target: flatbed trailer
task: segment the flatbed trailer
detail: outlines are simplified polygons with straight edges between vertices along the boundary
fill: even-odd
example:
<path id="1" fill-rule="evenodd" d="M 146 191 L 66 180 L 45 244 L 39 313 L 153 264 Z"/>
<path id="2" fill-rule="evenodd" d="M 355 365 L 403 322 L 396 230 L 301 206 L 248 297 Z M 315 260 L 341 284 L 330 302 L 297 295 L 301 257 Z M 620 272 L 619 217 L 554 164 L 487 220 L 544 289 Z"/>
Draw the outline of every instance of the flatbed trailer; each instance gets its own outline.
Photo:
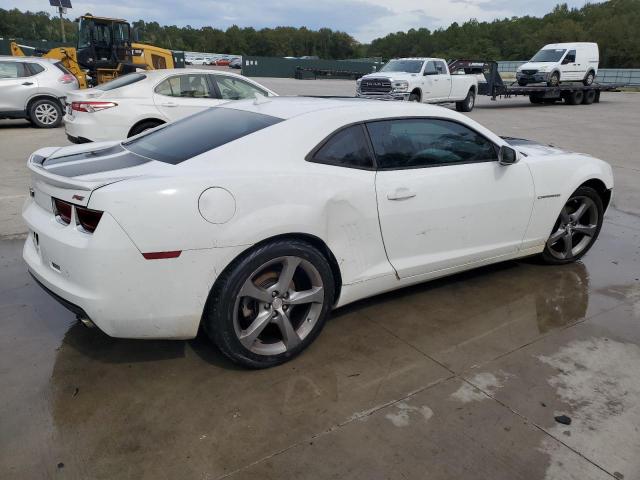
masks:
<path id="1" fill-rule="evenodd" d="M 508 98 L 514 96 L 528 96 L 531 102 L 535 104 L 552 103 L 562 100 L 571 105 L 599 103 L 601 91 L 618 91 L 622 84 L 614 84 L 604 85 L 596 83 L 589 85 L 574 82 L 562 83 L 555 87 L 539 84 L 521 86 L 516 83 L 506 84 L 499 73 L 497 62 L 491 61 L 456 60 L 449 63 L 449 68 L 452 73 L 483 75 L 485 81 L 480 81 L 478 85 L 478 94 L 489 96 L 495 101 L 499 97 Z"/>

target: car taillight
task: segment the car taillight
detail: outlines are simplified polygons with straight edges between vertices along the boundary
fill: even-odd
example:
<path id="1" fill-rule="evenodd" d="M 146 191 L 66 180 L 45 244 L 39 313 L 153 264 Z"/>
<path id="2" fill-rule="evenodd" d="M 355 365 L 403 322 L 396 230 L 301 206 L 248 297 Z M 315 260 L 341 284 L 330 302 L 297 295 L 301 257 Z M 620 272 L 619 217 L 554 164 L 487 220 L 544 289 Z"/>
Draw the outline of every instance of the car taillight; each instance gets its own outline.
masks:
<path id="1" fill-rule="evenodd" d="M 102 211 L 93 210 L 82 207 L 76 205 L 75 207 L 77 220 L 79 225 L 88 233 L 93 233 L 97 227 L 100 220 L 103 214 Z"/>
<path id="2" fill-rule="evenodd" d="M 72 209 L 72 204 L 63 201 L 55 198 L 53 198 L 54 215 L 59 222 L 65 225 L 69 225 L 71 221 Z"/>
<path id="3" fill-rule="evenodd" d="M 75 83 L 73 82 L 77 79 L 71 74 L 64 74 L 57 80 L 60 82 L 64 84 L 68 84 Z"/>
<path id="4" fill-rule="evenodd" d="M 111 102 L 89 101 L 81 101 L 77 102 L 73 101 L 71 105 L 72 110 L 80 112 L 94 113 L 94 112 L 110 108 L 117 106 L 117 103 Z"/>
<path id="5" fill-rule="evenodd" d="M 68 225 L 71 224 L 73 208 L 75 208 L 76 225 L 77 223 L 85 233 L 94 233 L 104 212 L 85 208 L 53 197 L 53 207 L 56 220 L 64 225 Z"/>

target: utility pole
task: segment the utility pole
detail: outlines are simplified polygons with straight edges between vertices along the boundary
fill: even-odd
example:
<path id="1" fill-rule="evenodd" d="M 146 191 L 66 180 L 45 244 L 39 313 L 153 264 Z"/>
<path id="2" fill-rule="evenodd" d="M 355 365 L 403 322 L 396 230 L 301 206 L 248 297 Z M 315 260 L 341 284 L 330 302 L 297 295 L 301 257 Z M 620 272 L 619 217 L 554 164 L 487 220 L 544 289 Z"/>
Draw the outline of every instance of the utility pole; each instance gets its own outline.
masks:
<path id="1" fill-rule="evenodd" d="M 66 10 L 64 7 L 60 6 L 58 7 L 60 19 L 60 24 L 62 40 L 63 43 L 66 43 L 66 38 L 64 26 L 63 12 L 64 14 Z"/>

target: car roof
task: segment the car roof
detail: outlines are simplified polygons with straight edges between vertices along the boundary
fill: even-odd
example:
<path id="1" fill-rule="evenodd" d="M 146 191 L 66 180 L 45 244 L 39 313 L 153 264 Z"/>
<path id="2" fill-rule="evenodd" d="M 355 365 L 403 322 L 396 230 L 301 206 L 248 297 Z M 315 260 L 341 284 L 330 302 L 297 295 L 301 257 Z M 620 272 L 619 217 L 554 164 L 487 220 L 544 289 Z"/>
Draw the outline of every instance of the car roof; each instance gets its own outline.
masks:
<path id="1" fill-rule="evenodd" d="M 157 79 L 162 78 L 171 74 L 192 74 L 196 73 L 203 74 L 218 74 L 232 76 L 244 79 L 245 77 L 232 72 L 210 69 L 186 68 L 180 68 L 176 69 L 160 69 L 137 72 L 145 75 L 151 79 Z"/>
<path id="2" fill-rule="evenodd" d="M 0 61 L 14 61 L 18 62 L 22 61 L 37 62 L 41 62 L 54 64 L 60 61 L 59 59 L 47 58 L 32 56 L 14 56 L 0 55 Z"/>
<path id="3" fill-rule="evenodd" d="M 241 100 L 220 105 L 220 108 L 227 108 L 255 112 L 287 120 L 299 116 L 322 111 L 333 111 L 338 116 L 358 118 L 366 111 L 366 116 L 382 118 L 386 117 L 415 115 L 420 116 L 443 116 L 443 111 L 449 112 L 451 111 L 442 107 L 411 102 L 387 101 L 374 100 L 351 97 L 315 97 L 293 96 L 281 96 L 250 100 Z"/>

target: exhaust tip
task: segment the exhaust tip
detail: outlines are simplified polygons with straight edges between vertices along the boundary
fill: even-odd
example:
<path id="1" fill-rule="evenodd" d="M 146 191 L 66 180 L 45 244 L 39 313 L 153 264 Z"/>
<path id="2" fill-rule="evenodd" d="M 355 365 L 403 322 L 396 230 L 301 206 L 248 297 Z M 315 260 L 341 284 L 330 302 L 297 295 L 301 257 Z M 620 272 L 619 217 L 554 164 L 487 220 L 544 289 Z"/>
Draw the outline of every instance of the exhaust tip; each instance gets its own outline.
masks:
<path id="1" fill-rule="evenodd" d="M 93 328 L 96 326 L 89 318 L 80 316 L 81 315 L 77 315 L 76 317 L 85 327 L 89 328 Z"/>

